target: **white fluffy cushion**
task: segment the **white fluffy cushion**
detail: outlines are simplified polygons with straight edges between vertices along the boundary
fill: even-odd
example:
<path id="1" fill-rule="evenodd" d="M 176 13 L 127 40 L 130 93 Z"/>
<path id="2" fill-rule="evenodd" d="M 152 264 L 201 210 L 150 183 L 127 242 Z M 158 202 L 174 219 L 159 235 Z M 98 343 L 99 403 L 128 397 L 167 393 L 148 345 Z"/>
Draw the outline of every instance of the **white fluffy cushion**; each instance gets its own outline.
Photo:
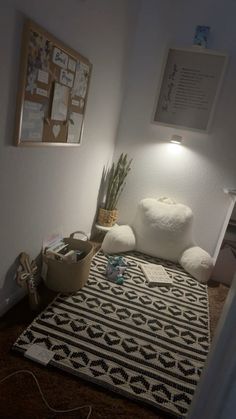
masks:
<path id="1" fill-rule="evenodd" d="M 134 233 L 132 229 L 129 225 L 123 225 L 121 226 L 116 226 L 112 227 L 106 235 L 101 246 L 104 252 L 110 254 L 128 251 L 134 250 L 136 242 Z"/>
<path id="2" fill-rule="evenodd" d="M 210 277 L 213 269 L 213 261 L 211 257 L 208 253 L 198 246 L 194 246 L 184 251 L 180 258 L 179 262 L 184 269 L 200 282 L 206 283 Z"/>
<path id="3" fill-rule="evenodd" d="M 192 227 L 193 215 L 190 208 L 182 204 L 176 203 L 168 198 L 162 198 L 158 200 L 150 198 L 146 198 L 139 203 L 136 216 L 132 226 L 136 237 L 136 250 L 154 256 L 176 262 L 180 257 L 184 250 L 194 244 L 192 238 Z"/>
<path id="4" fill-rule="evenodd" d="M 148 198 L 143 200 L 139 203 L 136 216 L 132 228 L 128 225 L 118 226 L 114 226 L 106 235 L 102 244 L 103 251 L 110 254 L 128 251 L 135 250 L 157 257 L 180 263 L 184 269 L 200 282 L 205 283 L 210 277 L 213 267 L 213 262 L 211 257 L 206 251 L 195 245 L 192 236 L 192 231 L 193 215 L 191 209 L 183 204 L 179 204 L 168 198 L 160 198 L 159 200 Z"/>

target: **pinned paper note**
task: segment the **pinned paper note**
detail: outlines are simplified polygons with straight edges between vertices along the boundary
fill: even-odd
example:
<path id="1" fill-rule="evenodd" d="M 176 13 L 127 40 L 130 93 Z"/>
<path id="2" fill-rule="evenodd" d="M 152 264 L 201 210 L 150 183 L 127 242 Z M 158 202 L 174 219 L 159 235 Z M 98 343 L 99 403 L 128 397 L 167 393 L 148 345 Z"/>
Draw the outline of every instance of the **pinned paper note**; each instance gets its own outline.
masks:
<path id="1" fill-rule="evenodd" d="M 74 85 L 72 91 L 72 97 L 77 96 L 84 98 L 85 98 L 87 92 L 89 73 L 89 67 L 88 65 L 78 61 L 75 76 Z"/>
<path id="2" fill-rule="evenodd" d="M 75 72 L 76 68 L 76 61 L 70 58 L 69 57 L 68 64 L 68 70 Z"/>
<path id="3" fill-rule="evenodd" d="M 35 141 L 37 142 L 42 141 L 43 127 L 43 120 L 44 116 L 43 105 L 37 102 L 25 101 L 24 103 L 22 123 L 21 138 L 25 141 Z"/>
<path id="4" fill-rule="evenodd" d="M 63 69 L 62 69 L 60 73 L 60 82 L 66 86 L 71 88 L 73 85 L 74 77 L 73 73 L 67 71 Z"/>
<path id="5" fill-rule="evenodd" d="M 78 100 L 72 99 L 72 105 L 74 106 L 78 106 L 79 108 L 80 105 L 80 101 Z"/>
<path id="6" fill-rule="evenodd" d="M 38 72 L 38 81 L 42 83 L 48 84 L 49 74 L 47 71 L 44 71 L 39 69 Z"/>
<path id="7" fill-rule="evenodd" d="M 44 97 L 48 97 L 48 91 L 44 89 L 40 88 L 36 88 L 36 94 Z"/>
<path id="8" fill-rule="evenodd" d="M 67 69 L 68 59 L 68 55 L 63 52 L 63 51 L 58 48 L 55 47 L 53 51 L 53 62 L 57 65 L 62 68 Z"/>
<path id="9" fill-rule="evenodd" d="M 52 120 L 65 121 L 67 120 L 68 103 L 69 93 L 69 88 L 58 83 L 55 83 L 54 89 L 54 93 L 52 106 L 51 117 Z"/>
<path id="10" fill-rule="evenodd" d="M 75 112 L 73 112 L 70 116 L 68 128 L 68 132 L 67 141 L 69 143 L 80 143 L 81 132 L 83 120 L 83 115 Z"/>

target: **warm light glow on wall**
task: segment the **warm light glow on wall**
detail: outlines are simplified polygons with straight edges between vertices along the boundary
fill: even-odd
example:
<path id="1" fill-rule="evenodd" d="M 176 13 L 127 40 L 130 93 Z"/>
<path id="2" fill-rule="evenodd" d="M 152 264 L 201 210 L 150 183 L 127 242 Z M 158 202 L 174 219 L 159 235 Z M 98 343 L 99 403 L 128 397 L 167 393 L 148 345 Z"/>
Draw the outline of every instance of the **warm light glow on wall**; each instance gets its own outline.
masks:
<path id="1" fill-rule="evenodd" d="M 169 142 L 171 143 L 167 144 L 169 152 L 173 154 L 181 154 L 181 153 L 183 149 L 184 148 L 180 145 L 182 144 L 175 143 L 173 142 Z"/>

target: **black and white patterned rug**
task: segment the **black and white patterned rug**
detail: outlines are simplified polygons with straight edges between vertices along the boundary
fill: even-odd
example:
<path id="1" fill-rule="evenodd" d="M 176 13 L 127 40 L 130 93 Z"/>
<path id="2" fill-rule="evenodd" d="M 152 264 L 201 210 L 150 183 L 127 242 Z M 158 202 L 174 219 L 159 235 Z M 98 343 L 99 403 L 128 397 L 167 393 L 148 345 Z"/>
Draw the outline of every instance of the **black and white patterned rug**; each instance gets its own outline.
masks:
<path id="1" fill-rule="evenodd" d="M 59 294 L 56 298 L 32 323 L 21 335 L 12 347 L 24 354 L 31 345 L 36 344 L 48 349 L 52 355 L 49 364 L 133 399 L 141 401 L 169 412 L 178 417 L 186 416 L 209 349 L 209 322 L 207 286 L 199 283 L 184 272 L 180 266 L 135 252 L 123 254 L 129 265 L 125 275 L 124 285 L 117 285 L 107 280 L 104 274 L 107 262 L 106 256 L 100 251 L 94 256 L 87 284 L 78 292 L 72 295 Z M 174 278 L 173 286 L 149 288 L 146 284 L 144 276 L 137 263 L 142 262 L 161 263 Z"/>

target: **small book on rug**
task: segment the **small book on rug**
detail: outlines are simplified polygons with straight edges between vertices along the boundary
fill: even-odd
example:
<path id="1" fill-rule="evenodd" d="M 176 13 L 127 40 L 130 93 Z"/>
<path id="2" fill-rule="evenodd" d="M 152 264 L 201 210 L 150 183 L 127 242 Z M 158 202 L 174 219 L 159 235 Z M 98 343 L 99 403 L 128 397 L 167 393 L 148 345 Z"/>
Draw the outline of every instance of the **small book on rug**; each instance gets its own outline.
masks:
<path id="1" fill-rule="evenodd" d="M 149 287 L 160 286 L 167 286 L 172 285 L 173 282 L 173 278 L 169 276 L 165 269 L 162 265 L 158 265 L 150 263 L 146 264 L 140 264 L 140 267 L 144 274 L 147 280 L 147 281 Z"/>

